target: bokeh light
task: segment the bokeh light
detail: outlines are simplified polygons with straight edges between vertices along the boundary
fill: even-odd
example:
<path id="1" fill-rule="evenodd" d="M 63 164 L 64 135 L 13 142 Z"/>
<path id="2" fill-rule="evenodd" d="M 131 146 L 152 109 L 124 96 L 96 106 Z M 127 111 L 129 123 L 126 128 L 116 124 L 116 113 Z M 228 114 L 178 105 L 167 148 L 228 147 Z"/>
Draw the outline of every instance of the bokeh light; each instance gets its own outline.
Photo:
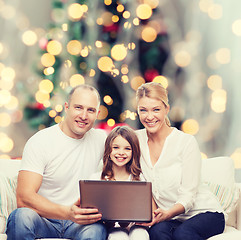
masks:
<path id="1" fill-rule="evenodd" d="M 107 125 L 111 127 L 113 127 L 115 124 L 115 120 L 113 119 L 108 119 L 107 121 Z"/>
<path id="2" fill-rule="evenodd" d="M 181 50 L 177 52 L 174 58 L 177 65 L 181 67 L 186 67 L 190 64 L 191 60 L 191 55 L 185 50 Z"/>
<path id="3" fill-rule="evenodd" d="M 132 90 L 133 88 L 135 91 L 139 88 L 138 87 L 145 83 L 145 79 L 143 77 L 139 76 L 134 76 L 136 77 L 132 78 L 131 83 Z"/>
<path id="4" fill-rule="evenodd" d="M 55 110 L 50 110 L 49 112 L 49 116 L 52 118 L 54 118 L 57 114 Z"/>
<path id="5" fill-rule="evenodd" d="M 212 4 L 208 9 L 208 16 L 212 19 L 216 20 L 221 18 L 223 15 L 223 10 L 221 5 L 217 4 Z"/>
<path id="6" fill-rule="evenodd" d="M 207 80 L 207 84 L 210 89 L 213 90 L 221 89 L 222 87 L 222 80 L 221 76 L 217 75 L 211 75 Z"/>
<path id="7" fill-rule="evenodd" d="M 147 4 L 141 4 L 137 7 L 136 12 L 137 16 L 141 19 L 144 20 L 149 19 L 152 15 L 152 8 Z"/>
<path id="8" fill-rule="evenodd" d="M 85 82 L 85 81 L 84 77 L 80 74 L 75 74 L 73 75 L 72 75 L 69 81 L 70 81 L 70 86 L 73 87 L 74 87 L 78 85 L 86 83 Z"/>
<path id="9" fill-rule="evenodd" d="M 46 53 L 44 53 L 41 58 L 41 62 L 43 66 L 48 67 L 49 67 L 53 66 L 55 62 L 55 58 L 52 54 Z"/>
<path id="10" fill-rule="evenodd" d="M 189 134 L 193 135 L 197 134 L 199 130 L 199 126 L 198 122 L 194 119 L 188 119 L 184 121 L 181 127 L 182 131 Z"/>
<path id="11" fill-rule="evenodd" d="M 106 97 L 105 95 L 103 99 L 104 101 L 107 105 L 112 105 L 113 104 L 113 100 L 109 95 L 106 95 Z"/>
<path id="12" fill-rule="evenodd" d="M 22 39 L 23 43 L 27 45 L 27 46 L 31 46 L 35 44 L 37 41 L 37 37 L 36 33 L 30 30 L 28 30 L 24 32 L 22 36 Z"/>
<path id="13" fill-rule="evenodd" d="M 142 35 L 142 39 L 147 42 L 151 42 L 155 41 L 156 37 L 157 37 L 157 33 L 155 29 L 151 27 L 147 27 L 149 26 L 145 27 L 144 28 L 141 34 Z"/>
<path id="14" fill-rule="evenodd" d="M 61 53 L 62 49 L 62 45 L 59 41 L 53 40 L 51 41 L 49 41 L 47 45 L 47 50 L 50 54 L 55 55 L 59 55 Z"/>
<path id="15" fill-rule="evenodd" d="M 100 111 L 98 115 L 98 120 L 104 120 L 108 115 L 108 110 L 105 106 L 101 105 L 100 104 L 99 111 Z"/>
<path id="16" fill-rule="evenodd" d="M 78 3 L 75 3 L 71 4 L 68 8 L 68 12 L 69 18 L 73 21 L 77 21 L 83 16 L 84 12 L 82 6 Z"/>
<path id="17" fill-rule="evenodd" d="M 111 50 L 111 54 L 112 58 L 116 60 L 117 61 L 122 61 L 127 55 L 127 50 L 124 46 L 123 44 L 117 44 L 113 46 Z"/>
<path id="18" fill-rule="evenodd" d="M 48 93 L 52 92 L 54 87 L 53 83 L 49 80 L 47 79 L 42 80 L 39 84 L 39 90 L 44 93 Z"/>
<path id="19" fill-rule="evenodd" d="M 240 36 L 241 36 L 241 19 L 237 19 L 239 20 L 235 20 L 232 25 L 232 30 L 235 35 Z"/>
<path id="20" fill-rule="evenodd" d="M 226 48 L 220 48 L 216 53 L 216 57 L 217 61 L 221 64 L 226 64 L 230 62 L 231 58 L 231 56 L 230 49 Z"/>
<path id="21" fill-rule="evenodd" d="M 0 127 L 5 127 L 9 126 L 11 122 L 11 118 L 9 114 L 5 112 L 1 113 L 0 114 Z"/>
<path id="22" fill-rule="evenodd" d="M 212 94 L 211 103 L 211 107 L 214 112 L 219 113 L 223 113 L 226 109 L 227 96 L 227 92 L 224 90 L 222 89 L 219 89 L 215 90 Z"/>
<path id="23" fill-rule="evenodd" d="M 41 91 L 37 91 L 35 94 L 35 98 L 37 102 L 44 104 L 46 101 L 50 99 L 50 95 L 47 93 L 45 93 Z"/>
<path id="24" fill-rule="evenodd" d="M 169 87 L 168 86 L 168 79 L 164 76 L 158 75 L 160 76 L 157 76 L 151 81 L 159 83 L 165 88 Z"/>
<path id="25" fill-rule="evenodd" d="M 105 72 L 112 71 L 113 67 L 114 69 L 114 64 L 111 58 L 106 56 L 102 57 L 99 59 L 97 65 L 98 63 L 98 67 L 101 71 Z"/>
<path id="26" fill-rule="evenodd" d="M 234 162 L 235 168 L 239 168 L 240 170 L 241 166 L 241 148 L 239 148 L 235 149 L 235 151 L 231 154 L 231 158 L 232 158 Z"/>
<path id="27" fill-rule="evenodd" d="M 72 40 L 68 42 L 67 47 L 67 51 L 72 55 L 79 55 L 81 50 L 82 50 L 82 46 L 80 42 L 77 40 Z"/>
<path id="28" fill-rule="evenodd" d="M 14 144 L 13 140 L 4 133 L 0 132 L 0 140 L 1 138 L 0 145 L 0 151 L 4 152 L 2 153 L 7 153 L 11 151 L 13 148 Z"/>

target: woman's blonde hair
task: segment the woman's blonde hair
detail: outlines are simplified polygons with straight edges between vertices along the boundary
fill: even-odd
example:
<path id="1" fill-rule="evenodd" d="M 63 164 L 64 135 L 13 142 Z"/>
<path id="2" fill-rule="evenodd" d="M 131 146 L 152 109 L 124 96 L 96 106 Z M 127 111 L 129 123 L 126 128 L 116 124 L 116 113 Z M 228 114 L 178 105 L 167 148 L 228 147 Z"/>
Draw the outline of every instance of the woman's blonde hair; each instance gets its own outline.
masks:
<path id="1" fill-rule="evenodd" d="M 159 83 L 154 82 L 151 82 L 143 84 L 137 89 L 136 94 L 136 96 L 137 104 L 141 98 L 146 97 L 162 101 L 166 108 L 169 107 L 168 98 L 168 91 Z M 171 124 L 169 119 L 166 115 L 166 119 L 165 120 L 167 125 L 170 126 L 171 126 Z"/>
<path id="2" fill-rule="evenodd" d="M 101 177 L 103 180 L 107 178 L 108 180 L 112 180 L 114 179 L 114 175 L 112 165 L 113 167 L 113 161 L 110 159 L 110 155 L 112 151 L 112 144 L 114 140 L 117 136 L 120 136 L 124 138 L 130 144 L 132 151 L 132 155 L 131 159 L 126 165 L 126 171 L 133 176 L 133 180 L 140 180 L 141 167 L 140 166 L 140 150 L 139 141 L 134 131 L 130 127 L 124 126 L 116 126 L 110 133 L 107 138 L 105 142 L 105 149 L 103 159 L 103 169 Z"/>

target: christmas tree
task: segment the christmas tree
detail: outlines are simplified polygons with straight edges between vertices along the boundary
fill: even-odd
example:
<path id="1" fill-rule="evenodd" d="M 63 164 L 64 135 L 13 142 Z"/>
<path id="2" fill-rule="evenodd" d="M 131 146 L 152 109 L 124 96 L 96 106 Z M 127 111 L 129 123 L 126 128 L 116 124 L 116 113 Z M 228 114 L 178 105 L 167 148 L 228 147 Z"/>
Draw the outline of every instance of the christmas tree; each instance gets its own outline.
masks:
<path id="1" fill-rule="evenodd" d="M 75 1 L 53 0 L 52 17 L 53 21 L 49 24 L 46 36 L 39 40 L 39 58 L 33 65 L 35 73 L 39 75 L 40 80 L 34 96 L 30 96 L 29 103 L 24 110 L 24 115 L 33 129 L 40 129 L 62 121 L 63 101 L 70 88 L 85 83 L 95 86 L 100 91 L 101 101 L 99 121 L 99 127 L 110 128 L 119 123 L 126 123 L 135 127 L 140 127 L 137 122 L 134 101 L 135 91 L 142 83 L 152 81 L 161 82 L 166 88 L 168 84 L 167 78 L 163 75 L 163 67 L 169 55 L 168 37 L 166 28 L 160 16 L 160 8 L 157 8 L 158 1 L 151 0 L 147 1 L 109 0 L 100 1 L 96 0 L 88 1 L 83 0 Z"/>

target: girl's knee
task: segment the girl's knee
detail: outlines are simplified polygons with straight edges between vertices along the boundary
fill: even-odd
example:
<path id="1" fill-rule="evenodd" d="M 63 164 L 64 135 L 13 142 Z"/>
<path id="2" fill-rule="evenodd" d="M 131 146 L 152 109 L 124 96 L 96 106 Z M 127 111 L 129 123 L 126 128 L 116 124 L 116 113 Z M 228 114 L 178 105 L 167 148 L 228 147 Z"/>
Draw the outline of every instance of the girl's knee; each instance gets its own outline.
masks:
<path id="1" fill-rule="evenodd" d="M 114 229 L 114 230 L 110 232 L 108 236 L 108 240 L 129 240 L 129 237 L 128 232 L 125 231 L 121 229 Z"/>
<path id="2" fill-rule="evenodd" d="M 129 238 L 131 240 L 149 240 L 149 235 L 146 229 L 139 227 L 141 228 L 134 228 L 134 229 L 130 231 Z"/>

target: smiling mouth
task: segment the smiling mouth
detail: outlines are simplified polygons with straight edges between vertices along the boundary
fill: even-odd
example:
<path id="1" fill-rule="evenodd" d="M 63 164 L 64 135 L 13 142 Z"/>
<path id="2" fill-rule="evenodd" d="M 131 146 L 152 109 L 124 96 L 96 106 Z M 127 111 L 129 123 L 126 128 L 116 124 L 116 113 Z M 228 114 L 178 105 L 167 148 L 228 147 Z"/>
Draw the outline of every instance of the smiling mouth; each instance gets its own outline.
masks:
<path id="1" fill-rule="evenodd" d="M 156 125 L 158 121 L 154 121 L 156 122 L 145 122 L 146 124 L 147 125 L 151 127 Z"/>
<path id="2" fill-rule="evenodd" d="M 124 157 L 115 157 L 118 162 L 122 162 L 125 161 L 126 158 Z"/>
<path id="3" fill-rule="evenodd" d="M 77 121 L 75 122 L 79 125 L 78 126 L 82 128 L 86 126 L 88 124 L 84 122 L 82 122 Z"/>

